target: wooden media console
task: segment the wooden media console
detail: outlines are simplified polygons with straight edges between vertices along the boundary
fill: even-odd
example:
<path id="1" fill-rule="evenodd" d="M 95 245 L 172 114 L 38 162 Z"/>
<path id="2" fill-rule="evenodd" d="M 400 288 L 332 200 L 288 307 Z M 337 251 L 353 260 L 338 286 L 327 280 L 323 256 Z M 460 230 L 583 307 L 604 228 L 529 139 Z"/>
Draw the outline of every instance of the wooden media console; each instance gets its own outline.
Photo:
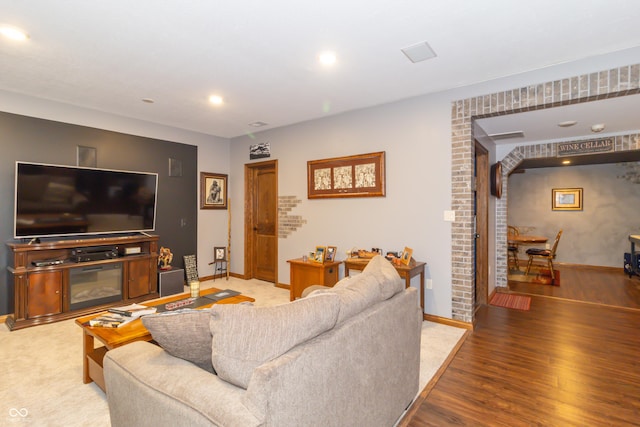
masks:
<path id="1" fill-rule="evenodd" d="M 109 307 L 147 300 L 158 297 L 157 276 L 158 236 L 141 235 L 52 241 L 40 243 L 8 243 L 9 251 L 7 282 L 9 289 L 13 290 L 14 313 L 8 316 L 6 322 L 10 330 L 58 321 L 105 310 Z M 110 282 L 107 286 L 112 292 L 105 295 L 99 294 L 94 298 L 95 306 L 88 302 L 72 302 L 72 281 L 94 276 L 92 280 L 97 283 Z M 107 258 L 80 262 L 75 262 L 73 254 L 94 247 L 114 247 L 117 251 L 116 255 Z M 85 283 L 80 292 L 88 293 Z"/>

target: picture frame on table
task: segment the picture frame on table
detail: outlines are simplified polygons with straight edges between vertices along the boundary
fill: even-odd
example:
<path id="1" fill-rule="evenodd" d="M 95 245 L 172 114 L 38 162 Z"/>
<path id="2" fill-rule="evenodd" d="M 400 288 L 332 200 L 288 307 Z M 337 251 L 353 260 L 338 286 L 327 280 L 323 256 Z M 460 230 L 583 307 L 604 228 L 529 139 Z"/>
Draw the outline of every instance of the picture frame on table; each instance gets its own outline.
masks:
<path id="1" fill-rule="evenodd" d="M 214 247 L 214 261 L 226 261 L 226 247 Z"/>
<path id="2" fill-rule="evenodd" d="M 583 188 L 558 188 L 556 189 L 552 189 L 552 211 L 577 211 L 583 209 Z"/>
<path id="3" fill-rule="evenodd" d="M 405 247 L 401 257 L 401 263 L 404 265 L 409 265 L 410 262 L 412 257 L 413 249 L 409 248 L 410 247 Z"/>
<path id="4" fill-rule="evenodd" d="M 335 256 L 337 251 L 337 247 L 333 246 L 327 246 L 326 250 L 325 261 L 329 262 L 333 262 L 335 260 Z"/>
<path id="5" fill-rule="evenodd" d="M 319 263 L 324 263 L 325 260 L 326 248 L 325 246 L 316 246 L 315 252 L 312 261 Z"/>
<path id="6" fill-rule="evenodd" d="M 228 205 L 227 192 L 227 174 L 221 174 L 206 172 L 201 172 L 200 177 L 200 209 L 227 209 Z"/>

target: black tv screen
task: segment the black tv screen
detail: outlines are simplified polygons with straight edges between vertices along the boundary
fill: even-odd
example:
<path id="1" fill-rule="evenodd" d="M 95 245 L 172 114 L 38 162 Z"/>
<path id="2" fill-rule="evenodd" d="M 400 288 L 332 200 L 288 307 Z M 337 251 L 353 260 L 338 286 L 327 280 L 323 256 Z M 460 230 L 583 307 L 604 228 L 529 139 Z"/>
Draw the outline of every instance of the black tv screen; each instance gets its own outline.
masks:
<path id="1" fill-rule="evenodd" d="M 154 173 L 133 172 L 20 162 L 16 162 L 15 195 L 14 238 L 30 238 L 52 236 L 82 235 L 154 231 L 155 227 L 156 200 L 158 175 Z"/>

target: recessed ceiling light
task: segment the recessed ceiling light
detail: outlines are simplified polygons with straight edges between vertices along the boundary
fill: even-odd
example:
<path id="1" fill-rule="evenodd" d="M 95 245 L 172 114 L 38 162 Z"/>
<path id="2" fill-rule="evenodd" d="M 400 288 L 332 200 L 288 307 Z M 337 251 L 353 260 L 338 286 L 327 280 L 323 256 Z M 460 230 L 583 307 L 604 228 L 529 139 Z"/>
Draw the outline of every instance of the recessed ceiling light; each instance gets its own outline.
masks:
<path id="1" fill-rule="evenodd" d="M 4 36 L 13 40 L 20 41 L 26 41 L 29 37 L 27 33 L 15 27 L 6 26 L 2 26 L 0 29 L 0 33 Z"/>
<path id="2" fill-rule="evenodd" d="M 595 124 L 591 126 L 591 131 L 595 133 L 597 133 L 603 131 L 605 128 L 605 124 Z"/>
<path id="3" fill-rule="evenodd" d="M 144 98 L 141 100 L 145 103 L 149 103 L 151 104 L 155 102 L 153 99 L 149 98 Z"/>
<path id="4" fill-rule="evenodd" d="M 266 126 L 267 124 L 267 123 L 259 121 L 257 121 L 255 122 L 249 123 L 248 125 L 252 127 L 259 127 Z"/>
<path id="5" fill-rule="evenodd" d="M 575 125 L 576 123 L 577 125 L 577 121 L 573 120 L 568 120 L 570 121 L 564 121 L 557 124 L 557 126 L 562 127 L 570 127 Z"/>
<path id="6" fill-rule="evenodd" d="M 337 59 L 337 58 L 335 53 L 331 51 L 326 51 L 321 53 L 318 57 L 319 61 L 322 65 L 329 66 L 334 65 Z"/>
<path id="7" fill-rule="evenodd" d="M 215 105 L 219 105 L 223 104 L 223 99 L 221 96 L 217 95 L 212 95 L 208 98 L 211 103 Z"/>

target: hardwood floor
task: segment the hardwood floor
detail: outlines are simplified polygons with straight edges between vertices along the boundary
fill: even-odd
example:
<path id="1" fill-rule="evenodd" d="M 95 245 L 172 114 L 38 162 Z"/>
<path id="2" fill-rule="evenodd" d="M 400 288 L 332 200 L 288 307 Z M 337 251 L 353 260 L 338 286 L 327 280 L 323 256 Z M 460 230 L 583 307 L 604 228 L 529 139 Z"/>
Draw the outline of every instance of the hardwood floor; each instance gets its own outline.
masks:
<path id="1" fill-rule="evenodd" d="M 640 425 L 640 318 L 639 277 L 628 279 L 621 271 L 561 267 L 561 287 L 516 284 L 510 290 L 529 294 L 532 298 L 531 310 L 523 311 L 484 305 L 476 313 L 476 328 L 468 337 L 434 386 L 427 388 L 402 425 L 413 426 L 533 426 L 615 426 Z"/>
<path id="2" fill-rule="evenodd" d="M 560 286 L 552 286 L 515 282 L 509 281 L 509 290 L 516 293 L 534 295 L 543 295 L 585 302 L 640 309 L 640 278 L 636 276 L 630 278 L 624 273 L 622 268 L 616 269 L 612 268 L 569 265 L 555 265 L 556 269 L 560 271 Z"/>

